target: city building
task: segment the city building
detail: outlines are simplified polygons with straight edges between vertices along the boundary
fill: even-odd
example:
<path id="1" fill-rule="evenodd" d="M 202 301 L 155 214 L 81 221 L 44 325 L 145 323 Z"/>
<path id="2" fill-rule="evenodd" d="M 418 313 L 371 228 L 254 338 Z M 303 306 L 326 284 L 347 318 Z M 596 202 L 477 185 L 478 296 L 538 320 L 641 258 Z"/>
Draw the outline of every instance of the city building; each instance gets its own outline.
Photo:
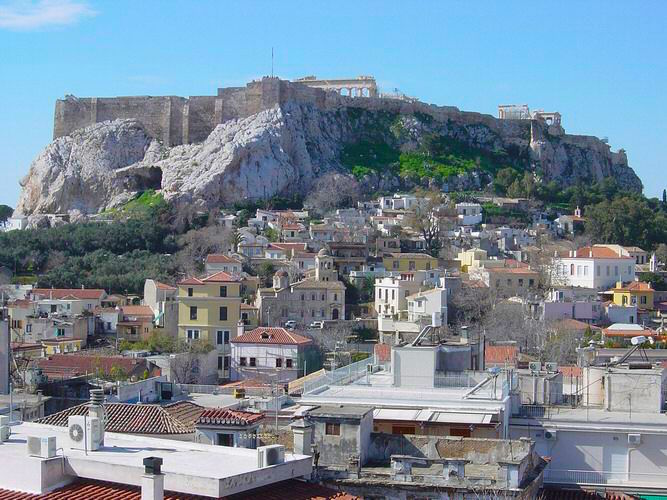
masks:
<path id="1" fill-rule="evenodd" d="M 572 286 L 605 290 L 613 286 L 619 281 L 626 282 L 635 280 L 635 259 L 625 254 L 621 250 L 602 245 L 595 245 L 587 247 L 582 247 L 575 251 L 569 251 L 555 257 L 552 268 L 552 282 L 562 286 Z"/>
<path id="2" fill-rule="evenodd" d="M 231 352 L 230 341 L 236 332 L 241 315 L 241 287 L 240 278 L 221 271 L 203 278 L 188 278 L 178 283 L 179 318 L 178 325 L 178 335 L 180 339 L 188 341 L 200 340 L 214 346 L 217 352 L 219 377 L 223 379 L 229 378 L 230 356 Z"/>

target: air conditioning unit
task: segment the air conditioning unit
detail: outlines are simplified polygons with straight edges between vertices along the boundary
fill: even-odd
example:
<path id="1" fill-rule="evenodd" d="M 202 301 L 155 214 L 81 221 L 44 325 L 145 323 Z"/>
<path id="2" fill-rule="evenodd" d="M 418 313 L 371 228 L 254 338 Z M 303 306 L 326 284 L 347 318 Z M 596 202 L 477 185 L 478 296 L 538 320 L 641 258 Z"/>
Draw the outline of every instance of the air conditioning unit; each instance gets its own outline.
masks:
<path id="1" fill-rule="evenodd" d="M 102 433 L 102 424 L 99 418 L 90 417 L 81 415 L 68 417 L 68 447 L 72 449 L 78 449 L 90 451 L 98 450 L 101 446 L 103 438 Z"/>
<path id="2" fill-rule="evenodd" d="M 281 445 L 270 445 L 257 448 L 258 464 L 258 468 L 262 468 L 270 466 L 284 463 L 285 447 Z"/>
<path id="3" fill-rule="evenodd" d="M 641 443 L 641 434 L 637 433 L 632 433 L 628 434 L 628 444 L 631 445 L 640 445 Z"/>
<path id="4" fill-rule="evenodd" d="M 30 456 L 48 459 L 56 456 L 56 437 L 54 436 L 42 437 L 28 436 L 27 441 L 27 454 Z"/>
<path id="5" fill-rule="evenodd" d="M 558 371 L 558 364 L 554 362 L 549 362 L 545 363 L 545 370 L 549 373 L 557 373 Z"/>
<path id="6" fill-rule="evenodd" d="M 545 440 L 550 441 L 555 441 L 557 438 L 557 431 L 553 430 L 545 430 L 544 435 Z"/>
<path id="7" fill-rule="evenodd" d="M 542 366 L 541 362 L 537 361 L 535 361 L 529 363 L 529 368 L 531 372 L 540 372 L 542 367 Z"/>

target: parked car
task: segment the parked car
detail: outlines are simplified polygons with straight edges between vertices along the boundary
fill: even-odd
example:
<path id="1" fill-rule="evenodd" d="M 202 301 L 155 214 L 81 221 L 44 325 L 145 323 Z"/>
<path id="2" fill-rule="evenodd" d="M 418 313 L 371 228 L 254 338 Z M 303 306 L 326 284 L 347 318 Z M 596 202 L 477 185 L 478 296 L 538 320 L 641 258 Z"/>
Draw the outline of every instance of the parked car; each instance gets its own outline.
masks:
<path id="1" fill-rule="evenodd" d="M 324 326 L 324 322 L 322 321 L 313 321 L 309 326 L 309 328 L 318 329 L 322 329 Z"/>
<path id="2" fill-rule="evenodd" d="M 295 320 L 290 320 L 285 323 L 284 327 L 291 330 L 295 328 L 297 323 L 296 322 Z"/>

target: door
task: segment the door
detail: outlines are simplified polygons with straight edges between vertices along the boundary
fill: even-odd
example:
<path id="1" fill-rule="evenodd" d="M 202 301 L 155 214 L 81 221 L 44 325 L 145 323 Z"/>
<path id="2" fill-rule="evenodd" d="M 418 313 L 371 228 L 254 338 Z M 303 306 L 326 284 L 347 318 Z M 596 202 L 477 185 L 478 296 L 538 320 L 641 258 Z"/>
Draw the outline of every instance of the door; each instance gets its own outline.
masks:
<path id="1" fill-rule="evenodd" d="M 603 469 L 606 473 L 606 479 L 608 484 L 622 483 L 627 480 L 627 448 L 623 446 L 614 445 L 616 446 L 605 446 L 603 449 Z"/>

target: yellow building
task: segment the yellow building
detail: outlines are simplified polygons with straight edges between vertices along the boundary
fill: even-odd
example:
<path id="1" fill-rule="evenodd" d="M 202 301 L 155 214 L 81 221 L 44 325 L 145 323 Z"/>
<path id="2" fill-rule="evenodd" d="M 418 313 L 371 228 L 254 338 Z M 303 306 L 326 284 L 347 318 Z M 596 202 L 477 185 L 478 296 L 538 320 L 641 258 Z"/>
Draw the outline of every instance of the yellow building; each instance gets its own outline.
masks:
<path id="1" fill-rule="evenodd" d="M 654 291 L 649 283 L 638 281 L 633 281 L 624 285 L 622 282 L 617 282 L 616 287 L 612 289 L 613 295 L 613 301 L 616 305 L 625 306 L 631 306 L 636 305 L 638 309 L 649 310 L 654 310 Z"/>
<path id="2" fill-rule="evenodd" d="M 50 356 L 55 354 L 70 353 L 80 351 L 82 347 L 82 339 L 66 338 L 62 338 L 46 339 L 41 341 L 44 351 L 44 356 Z"/>
<path id="3" fill-rule="evenodd" d="M 484 263 L 488 260 L 486 251 L 482 249 L 475 248 L 459 252 L 456 260 L 460 261 L 461 271 L 465 273 L 469 272 L 469 268 L 476 268 L 483 267 Z"/>
<path id="4" fill-rule="evenodd" d="M 438 264 L 438 260 L 430 255 L 423 253 L 392 253 L 387 256 L 383 257 L 383 263 L 386 271 L 395 271 L 400 272 L 422 270 L 429 270 L 437 268 Z"/>
<path id="5" fill-rule="evenodd" d="M 215 347 L 218 353 L 218 373 L 220 378 L 229 378 L 229 373 L 231 349 L 230 342 L 237 334 L 238 324 L 241 317 L 241 284 L 240 279 L 224 271 L 216 273 L 204 278 L 189 278 L 178 283 L 178 297 L 179 305 L 178 334 L 179 338 L 187 341 L 198 340 L 208 343 Z"/>

